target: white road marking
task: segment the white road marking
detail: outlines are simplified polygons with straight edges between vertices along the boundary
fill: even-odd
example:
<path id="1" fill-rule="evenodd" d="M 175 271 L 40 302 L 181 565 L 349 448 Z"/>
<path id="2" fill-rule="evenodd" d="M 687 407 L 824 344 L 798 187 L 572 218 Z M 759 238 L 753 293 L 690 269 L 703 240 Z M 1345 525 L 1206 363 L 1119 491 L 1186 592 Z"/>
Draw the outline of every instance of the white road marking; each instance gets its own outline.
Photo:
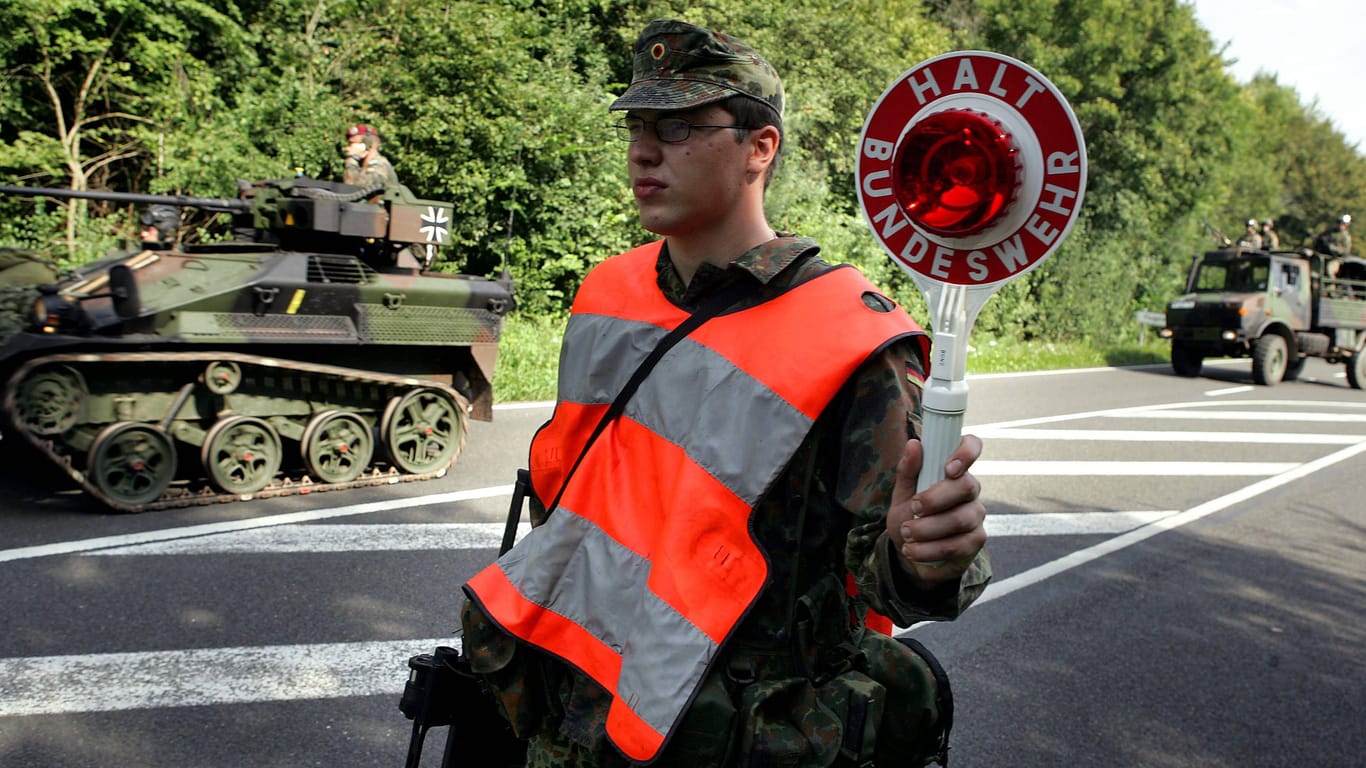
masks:
<path id="1" fill-rule="evenodd" d="M 992 582 L 974 606 L 1000 598 L 1076 567 L 1136 544 L 1165 531 L 1172 530 L 1310 475 L 1316 472 L 1366 452 L 1366 441 L 1301 465 L 1290 471 L 1257 482 L 1179 513 L 1164 517 L 1149 524 L 1023 572 L 999 582 Z"/>
<path id="2" fill-rule="evenodd" d="M 400 694 L 407 676 L 406 659 L 441 644 L 459 644 L 454 638 L 71 655 L 0 659 L 0 717 L 197 705 Z M 502 535 L 502 524 L 432 525 L 296 525 L 323 519 L 512 494 L 510 485 L 216 524 L 194 526 L 0 551 L 0 562 L 59 554 L 135 554 L 216 551 L 336 551 L 348 546 L 370 550 L 406 543 L 402 548 L 451 548 L 456 541 L 480 548 L 495 548 Z M 1333 454 L 1304 464 L 1205 462 L 1200 475 L 1215 470 L 1237 474 L 1278 473 L 1273 476 L 1184 511 L 1113 512 L 999 515 L 988 518 L 990 536 L 1117 534 L 1100 543 L 992 584 L 977 604 L 985 603 L 1280 487 L 1366 451 L 1365 436 Z M 1186 475 L 1190 462 L 979 462 L 978 468 L 1007 473 L 1090 474 L 1104 469 L 1146 474 L 1165 466 L 1174 475 Z M 994 431 L 1096 416 L 1137 416 L 1154 409 L 1131 408 L 979 426 L 979 430 Z M 1362 404 L 1305 402 L 1301 405 L 1317 407 L 1366 407 Z M 1173 404 L 1162 408 L 1195 407 L 1202 404 Z M 1267 414 L 1248 411 L 1250 415 L 1267 422 Z M 1257 401 L 1239 401 L 1240 406 L 1253 406 Z M 1024 439 L 1050 439 L 1039 434 Z"/>
<path id="3" fill-rule="evenodd" d="M 320 553 L 380 551 L 420 551 L 493 550 L 500 546 L 504 532 L 503 523 L 449 523 L 445 524 L 354 524 L 280 526 L 96 550 L 87 554 L 94 556 Z M 988 532 L 991 537 L 1108 534 L 1121 533 L 1176 513 L 1169 510 L 993 515 L 988 517 Z M 527 534 L 531 525 L 524 523 L 518 529 L 518 539 Z"/>
<path id="4" fill-rule="evenodd" d="M 1109 477 L 1132 476 L 1193 477 L 1234 476 L 1264 476 L 1280 474 L 1296 467 L 1297 463 L 1277 462 L 1126 461 L 1061 461 L 1031 460 L 990 460 L 980 459 L 971 467 L 972 474 L 981 477 L 1012 476 L 1096 476 Z"/>
<path id="5" fill-rule="evenodd" d="M 972 433 L 986 440 L 1083 441 L 1116 442 L 1216 443 L 1235 443 L 1270 446 L 1281 445 L 1346 445 L 1366 441 L 1366 434 L 1358 435 L 1323 433 L 1229 432 L 1216 432 L 1062 429 L 1035 429 L 1022 427 L 1010 429 L 974 429 Z"/>
<path id="6" fill-rule="evenodd" d="M 304 525 L 281 526 L 98 550 L 90 555 L 188 555 L 243 553 L 324 553 L 370 551 L 479 550 L 498 549 L 506 526 L 502 523 L 449 523 L 445 524 L 370 524 Z M 530 524 L 522 523 L 517 534 L 520 539 L 530 530 Z"/>
<path id="7" fill-rule="evenodd" d="M 324 519 L 440 504 L 511 495 L 514 486 L 504 485 L 470 490 L 352 505 L 341 507 L 208 524 L 196 525 L 18 548 L 0 551 L 0 562 L 55 555 L 81 553 L 105 548 L 215 534 L 241 530 L 300 523 Z"/>
<path id="8" fill-rule="evenodd" d="M 198 649 L 0 659 L 0 717 L 378 695 L 400 695 L 407 675 L 406 661 L 412 654 L 429 652 L 437 645 L 459 646 L 458 637 L 411 640 Z M 384 548 L 417 549 L 496 548 L 502 537 L 501 524 L 381 524 L 377 525 L 307 525 L 237 531 L 178 541 L 150 543 L 97 551 L 91 555 L 203 554 L 231 552 L 330 552 Z M 1174 511 L 1110 512 L 995 516 L 988 519 L 991 536 L 1113 534 L 1129 531 L 1178 514 Z"/>
<path id="9" fill-rule="evenodd" d="M 1340 423 L 1366 423 L 1366 414 L 1348 414 L 1324 412 L 1294 412 L 1290 411 L 1274 412 L 1242 411 L 1190 412 L 1163 410 L 1155 410 L 1147 413 L 1121 414 L 1127 418 L 1197 420 L 1279 422 L 1315 422 Z"/>
<path id="10" fill-rule="evenodd" d="M 1017 536 L 1102 535 L 1123 533 L 1177 514 L 1177 510 L 1157 511 L 1082 512 L 1074 513 L 988 514 L 984 525 L 990 539 Z"/>
<path id="11" fill-rule="evenodd" d="M 320 699 L 402 693 L 408 673 L 407 659 L 414 654 L 431 652 L 437 645 L 459 645 L 451 638 L 436 639 L 225 648 L 0 659 L 0 717 L 306 699 Z"/>
<path id="12" fill-rule="evenodd" d="M 1215 397 L 1236 394 L 1240 394 L 1244 392 L 1252 391 L 1255 388 L 1247 384 L 1243 386 L 1239 386 L 1221 389 L 1207 391 L 1202 394 L 1208 397 Z"/>
<path id="13" fill-rule="evenodd" d="M 1141 418 L 1150 413 L 1174 411 L 1193 414 L 1207 409 L 1228 407 L 1231 403 L 1215 401 L 1186 401 L 1181 402 L 1067 413 L 1056 415 L 964 426 L 964 431 L 971 433 L 978 429 L 997 431 L 1019 427 L 1035 426 L 1094 418 Z M 1249 420 L 1266 420 L 1266 414 L 1279 412 L 1271 409 L 1292 407 L 1329 408 L 1349 410 L 1366 409 L 1366 401 L 1310 401 L 1240 400 L 1235 403 L 1239 406 L 1267 406 L 1267 411 L 1242 411 L 1243 418 Z M 1337 415 L 1326 411 L 1319 411 L 1327 416 L 1322 421 L 1341 422 Z"/>

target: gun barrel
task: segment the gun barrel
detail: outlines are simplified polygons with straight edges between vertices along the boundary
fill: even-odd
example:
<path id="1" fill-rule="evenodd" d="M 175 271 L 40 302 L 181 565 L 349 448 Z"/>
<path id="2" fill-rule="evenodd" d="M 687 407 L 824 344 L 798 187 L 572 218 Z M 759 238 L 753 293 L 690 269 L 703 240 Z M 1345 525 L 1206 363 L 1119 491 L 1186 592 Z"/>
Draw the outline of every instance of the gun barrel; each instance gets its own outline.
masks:
<path id="1" fill-rule="evenodd" d="M 45 196 L 57 199 L 87 199 L 136 204 L 160 204 L 181 206 L 216 212 L 243 212 L 251 210 L 251 202 L 243 199 L 232 199 L 116 192 L 4 185 L 0 185 L 0 194 L 8 194 L 31 197 Z"/>

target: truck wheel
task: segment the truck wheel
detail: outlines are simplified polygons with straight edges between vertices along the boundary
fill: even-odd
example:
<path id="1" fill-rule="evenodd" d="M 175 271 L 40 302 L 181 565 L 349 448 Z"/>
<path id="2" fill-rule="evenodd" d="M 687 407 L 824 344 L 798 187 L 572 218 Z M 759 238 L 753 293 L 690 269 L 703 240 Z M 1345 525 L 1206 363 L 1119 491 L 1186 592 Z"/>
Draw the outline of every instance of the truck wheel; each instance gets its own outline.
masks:
<path id="1" fill-rule="evenodd" d="M 1198 376 L 1202 368 L 1203 356 L 1197 351 L 1187 346 L 1174 344 L 1171 353 L 1171 362 L 1173 370 L 1177 376 L 1189 378 Z"/>
<path id="2" fill-rule="evenodd" d="M 1307 361 L 1307 356 L 1296 356 L 1287 366 L 1283 376 L 1283 381 L 1296 381 L 1304 369 Z"/>
<path id="3" fill-rule="evenodd" d="M 1286 339 L 1275 333 L 1268 333 L 1257 340 L 1253 353 L 1252 375 L 1254 382 L 1259 385 L 1273 386 L 1283 379 L 1287 365 L 1288 357 Z"/>
<path id="4" fill-rule="evenodd" d="M 1346 363 L 1346 370 L 1348 381 L 1351 387 L 1357 389 L 1361 389 L 1366 388 L 1366 350 L 1357 350 Z"/>

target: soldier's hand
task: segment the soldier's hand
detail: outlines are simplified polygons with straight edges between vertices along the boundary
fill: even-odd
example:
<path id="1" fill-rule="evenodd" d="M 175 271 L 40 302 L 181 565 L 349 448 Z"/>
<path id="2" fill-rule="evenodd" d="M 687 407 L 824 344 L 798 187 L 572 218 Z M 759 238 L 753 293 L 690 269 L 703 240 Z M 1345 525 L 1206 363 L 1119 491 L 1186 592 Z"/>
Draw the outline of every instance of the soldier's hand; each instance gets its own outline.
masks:
<path id="1" fill-rule="evenodd" d="M 897 467 L 897 476 L 886 523 L 889 536 L 896 548 L 905 570 L 927 586 L 959 579 L 985 544 L 986 534 L 983 524 L 986 512 L 979 498 L 981 483 L 968 471 L 981 454 L 982 443 L 975 435 L 964 435 L 945 465 L 945 478 L 920 493 L 915 491 L 923 457 L 923 450 L 919 440 L 909 440 Z"/>

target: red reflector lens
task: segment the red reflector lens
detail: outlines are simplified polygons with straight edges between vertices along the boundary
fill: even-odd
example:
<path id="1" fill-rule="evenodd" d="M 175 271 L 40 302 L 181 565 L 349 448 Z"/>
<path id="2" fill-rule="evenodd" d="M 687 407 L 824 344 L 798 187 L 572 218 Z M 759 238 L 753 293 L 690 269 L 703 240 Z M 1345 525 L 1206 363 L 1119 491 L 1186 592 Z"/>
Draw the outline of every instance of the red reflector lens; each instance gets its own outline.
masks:
<path id="1" fill-rule="evenodd" d="M 908 217 L 927 232 L 946 236 L 963 236 L 982 231 L 1002 215 L 1014 197 L 1019 180 L 1018 148 L 997 122 L 984 114 L 968 110 L 948 110 L 928 117 L 910 129 L 896 150 L 893 167 L 893 186 L 897 200 Z"/>

